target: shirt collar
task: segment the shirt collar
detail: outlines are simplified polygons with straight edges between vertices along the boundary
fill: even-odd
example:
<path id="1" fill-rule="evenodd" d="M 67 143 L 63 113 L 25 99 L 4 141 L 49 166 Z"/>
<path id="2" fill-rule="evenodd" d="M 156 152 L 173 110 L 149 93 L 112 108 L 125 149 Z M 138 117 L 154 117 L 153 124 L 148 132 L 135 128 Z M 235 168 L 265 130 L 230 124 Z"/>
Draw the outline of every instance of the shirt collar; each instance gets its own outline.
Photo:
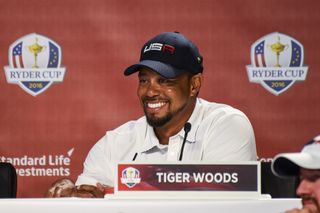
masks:
<path id="1" fill-rule="evenodd" d="M 200 116 L 200 106 L 201 104 L 198 98 L 197 98 L 195 107 L 188 121 L 191 125 L 191 129 L 189 133 L 188 134 L 186 141 L 192 143 L 196 142 L 196 133 L 200 123 L 199 122 L 198 120 Z M 146 143 L 144 143 L 141 149 L 141 152 L 145 152 L 151 149 L 156 146 L 159 148 L 163 147 L 162 146 L 159 142 L 155 134 L 153 127 L 151 127 L 147 122 L 146 128 L 145 139 Z M 176 134 L 179 135 L 183 140 L 185 132 L 183 128 Z M 174 137 L 176 136 L 171 136 Z"/>
<path id="2" fill-rule="evenodd" d="M 201 104 L 198 98 L 197 98 L 195 107 L 188 121 L 191 125 L 191 128 L 189 132 L 186 140 L 191 143 L 194 143 L 196 140 L 196 133 L 198 128 L 200 124 L 198 120 L 200 117 L 200 106 Z M 180 137 L 184 138 L 185 132 L 183 128 L 182 128 L 178 134 Z"/>
<path id="3" fill-rule="evenodd" d="M 141 150 L 141 152 L 145 152 L 151 149 L 156 146 L 159 147 L 160 147 L 160 144 L 157 138 L 153 129 L 153 127 L 151 127 L 147 122 L 146 129 L 145 138 L 145 142 L 142 147 Z"/>

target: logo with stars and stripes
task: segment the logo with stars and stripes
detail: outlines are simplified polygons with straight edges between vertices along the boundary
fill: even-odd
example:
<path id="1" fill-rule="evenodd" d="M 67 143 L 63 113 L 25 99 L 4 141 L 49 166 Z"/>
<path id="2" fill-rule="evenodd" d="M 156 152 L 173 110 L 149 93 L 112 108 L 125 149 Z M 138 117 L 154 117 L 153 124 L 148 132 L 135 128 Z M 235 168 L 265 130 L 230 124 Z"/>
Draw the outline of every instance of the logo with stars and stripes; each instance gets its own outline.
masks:
<path id="1" fill-rule="evenodd" d="M 36 96 L 48 89 L 53 83 L 63 82 L 66 68 L 61 66 L 61 48 L 57 43 L 45 36 L 34 33 L 32 33 L 21 38 L 14 42 L 9 48 L 9 66 L 4 67 L 7 82 L 13 84 L 18 84 L 23 90 L 32 95 Z"/>
<path id="2" fill-rule="evenodd" d="M 133 188 L 133 187 L 141 182 L 140 173 L 137 169 L 132 167 L 128 167 L 122 171 L 121 178 L 121 184 L 123 184 L 127 186 L 129 188 Z"/>
<path id="3" fill-rule="evenodd" d="M 251 65 L 247 65 L 247 72 L 250 82 L 262 84 L 261 85 L 274 95 L 278 95 L 288 90 L 296 81 L 304 81 L 307 75 L 308 67 L 304 65 L 304 49 L 300 42 L 289 36 L 278 32 L 274 32 L 259 39 L 251 46 Z"/>

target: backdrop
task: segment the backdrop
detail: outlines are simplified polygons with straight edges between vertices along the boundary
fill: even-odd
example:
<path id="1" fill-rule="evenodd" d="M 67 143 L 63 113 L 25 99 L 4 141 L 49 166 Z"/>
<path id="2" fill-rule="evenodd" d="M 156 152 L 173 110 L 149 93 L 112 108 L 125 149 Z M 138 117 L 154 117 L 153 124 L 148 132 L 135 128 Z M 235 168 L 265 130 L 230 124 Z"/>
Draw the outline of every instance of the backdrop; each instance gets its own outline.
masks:
<path id="1" fill-rule="evenodd" d="M 3 68 L 0 77 L 0 160 L 13 162 L 18 172 L 18 197 L 42 197 L 51 183 L 55 180 L 66 177 L 74 180 L 82 170 L 84 160 L 89 150 L 107 131 L 115 128 L 126 121 L 139 118 L 143 114 L 136 95 L 137 76 L 123 77 L 123 70 L 129 65 L 138 61 L 140 49 L 146 40 L 163 31 L 179 31 L 195 42 L 198 46 L 204 58 L 204 72 L 205 80 L 199 96 L 211 101 L 229 104 L 245 112 L 251 121 L 255 132 L 258 154 L 261 160 L 268 160 L 280 152 L 299 151 L 304 143 L 319 133 L 320 115 L 319 83 L 320 55 L 320 1 L 314 0 L 255 0 L 198 0 L 96 0 L 92 1 L 84 0 L 27 0 L 0 0 L 0 63 Z M 305 80 L 292 81 L 290 87 L 277 96 L 258 83 L 250 82 L 246 66 L 253 65 L 251 58 L 251 49 L 256 41 L 274 32 L 282 33 L 300 43 L 304 48 L 294 56 L 304 59 L 303 67 L 309 67 Z M 66 68 L 63 81 L 53 83 L 46 90 L 35 96 L 30 94 L 17 84 L 8 83 L 4 67 L 10 65 L 10 59 L 19 55 L 19 46 L 10 53 L 9 48 L 15 41 L 33 32 L 51 39 L 61 47 L 61 65 Z M 275 36 L 273 40 L 265 43 L 265 59 L 268 67 L 279 56 L 281 60 L 294 50 L 289 40 Z M 42 44 L 41 40 L 31 39 L 34 49 L 20 49 L 30 55 L 32 64 L 34 56 L 39 58 L 52 48 Z M 272 44 L 278 44 L 278 48 L 271 48 Z"/>

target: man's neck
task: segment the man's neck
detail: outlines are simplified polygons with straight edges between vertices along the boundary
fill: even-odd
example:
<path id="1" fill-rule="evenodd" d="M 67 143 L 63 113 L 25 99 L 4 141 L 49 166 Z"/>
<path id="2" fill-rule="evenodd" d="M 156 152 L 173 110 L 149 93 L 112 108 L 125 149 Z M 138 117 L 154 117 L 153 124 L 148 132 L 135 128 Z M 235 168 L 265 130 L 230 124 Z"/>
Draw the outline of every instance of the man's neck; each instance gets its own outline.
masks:
<path id="1" fill-rule="evenodd" d="M 155 127 L 154 130 L 156 135 L 159 140 L 159 143 L 165 145 L 169 143 L 169 139 L 170 137 L 175 135 L 181 131 L 181 129 L 183 129 L 185 124 L 189 119 L 192 114 L 195 107 L 196 101 L 195 101 L 189 106 L 182 112 L 181 111 L 181 115 L 177 115 L 176 117 L 172 118 L 172 120 L 168 122 L 168 123 L 161 127 Z"/>

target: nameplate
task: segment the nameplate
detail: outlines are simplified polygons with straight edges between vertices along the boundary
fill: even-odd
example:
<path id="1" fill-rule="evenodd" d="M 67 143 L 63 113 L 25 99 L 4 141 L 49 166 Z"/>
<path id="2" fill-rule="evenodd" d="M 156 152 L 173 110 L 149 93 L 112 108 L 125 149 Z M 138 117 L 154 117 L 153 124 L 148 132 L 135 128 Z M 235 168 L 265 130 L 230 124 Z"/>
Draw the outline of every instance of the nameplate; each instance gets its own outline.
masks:
<path id="1" fill-rule="evenodd" d="M 117 180 L 115 186 L 115 193 L 144 192 L 219 192 L 221 196 L 221 192 L 235 192 L 261 194 L 260 189 L 260 164 L 257 162 L 244 162 L 246 163 L 210 164 L 156 164 L 126 163 L 119 163 L 117 170 Z"/>

